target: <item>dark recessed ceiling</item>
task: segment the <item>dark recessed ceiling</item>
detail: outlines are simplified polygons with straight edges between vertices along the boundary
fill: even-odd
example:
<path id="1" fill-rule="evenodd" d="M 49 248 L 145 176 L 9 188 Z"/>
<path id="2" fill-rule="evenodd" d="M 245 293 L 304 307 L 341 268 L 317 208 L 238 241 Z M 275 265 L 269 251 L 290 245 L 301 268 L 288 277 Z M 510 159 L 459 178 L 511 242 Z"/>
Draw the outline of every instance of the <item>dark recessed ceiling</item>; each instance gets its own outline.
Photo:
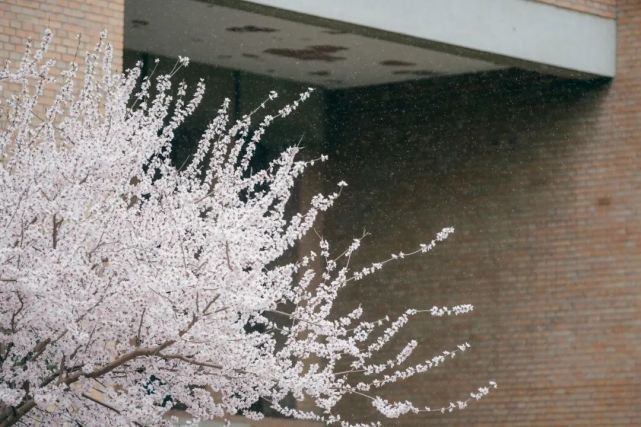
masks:
<path id="1" fill-rule="evenodd" d="M 125 47 L 131 49 L 169 57 L 188 56 L 194 61 L 288 79 L 331 88 L 362 86 L 444 75 L 466 73 L 501 68 L 491 63 L 405 44 L 397 43 L 330 28 L 268 16 L 196 0 L 138 0 L 126 2 Z"/>

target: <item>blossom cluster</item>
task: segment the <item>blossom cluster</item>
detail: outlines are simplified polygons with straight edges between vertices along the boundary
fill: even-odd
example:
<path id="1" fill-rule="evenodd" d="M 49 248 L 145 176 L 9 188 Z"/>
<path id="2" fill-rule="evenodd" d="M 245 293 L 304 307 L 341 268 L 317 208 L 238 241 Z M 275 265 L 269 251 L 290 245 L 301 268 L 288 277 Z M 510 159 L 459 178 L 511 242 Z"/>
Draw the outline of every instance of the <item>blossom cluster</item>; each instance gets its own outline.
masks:
<path id="1" fill-rule="evenodd" d="M 233 122 L 226 99 L 206 128 L 189 163 L 176 168 L 170 157 L 175 130 L 195 111 L 205 92 L 202 80 L 192 88 L 171 78 L 190 62 L 182 56 L 169 74 L 143 76 L 141 63 L 121 74 L 111 71 L 111 49 L 103 34 L 97 47 L 86 55 L 83 68 L 73 64 L 55 80 L 49 75 L 53 62 L 43 60 L 52 35 L 47 30 L 40 48 L 28 50 L 15 71 L 8 65 L 0 71 L 0 83 L 16 83 L 20 90 L 0 104 L 0 299 L 0 425 L 26 424 L 41 425 L 162 425 L 174 422 L 166 413 L 179 404 L 196 419 L 226 419 L 239 413 L 258 420 L 263 415 L 251 409 L 260 400 L 285 416 L 353 426 L 334 411 L 336 404 L 347 395 L 368 399 L 386 418 L 423 410 L 408 402 L 387 402 L 374 391 L 380 387 L 426 371 L 467 350 L 467 343 L 414 365 L 407 363 L 418 343 L 412 340 L 385 363 L 374 360 L 414 315 L 442 316 L 469 313 L 472 305 L 407 310 L 395 320 L 364 321 L 360 305 L 341 317 L 334 308 L 342 289 L 398 259 L 430 251 L 455 230 L 446 227 L 430 242 L 357 270 L 349 265 L 351 254 L 360 247 L 362 236 L 336 256 L 327 241 L 321 238 L 317 249 L 291 263 L 282 256 L 308 235 L 318 215 L 332 206 L 347 184 L 339 181 L 336 191 L 315 196 L 306 211 L 292 214 L 288 204 L 296 181 L 308 166 L 328 159 L 299 160 L 299 146 L 286 149 L 262 171 L 250 168 L 255 148 L 270 125 L 295 112 L 313 89 L 301 93 L 298 99 L 259 119 L 257 114 L 277 100 L 275 91 L 258 108 Z M 55 99 L 48 107 L 40 101 L 48 84 L 57 88 Z M 285 404 L 291 399 L 311 401 L 314 409 L 301 410 Z M 468 400 L 443 408 L 443 412 L 466 406 Z M 484 387 L 470 396 L 476 400 L 488 393 Z"/>

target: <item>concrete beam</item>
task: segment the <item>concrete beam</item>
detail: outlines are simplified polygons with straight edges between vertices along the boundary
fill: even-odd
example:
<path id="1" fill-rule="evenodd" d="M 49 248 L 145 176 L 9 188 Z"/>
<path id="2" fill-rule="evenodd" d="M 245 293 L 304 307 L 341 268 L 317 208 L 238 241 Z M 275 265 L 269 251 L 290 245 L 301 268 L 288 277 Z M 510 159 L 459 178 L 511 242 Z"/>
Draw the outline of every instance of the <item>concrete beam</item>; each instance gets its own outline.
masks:
<path id="1" fill-rule="evenodd" d="M 560 8 L 530 0 L 397 0 L 248 0 L 234 3 L 236 7 L 241 4 L 257 11 L 344 29 L 393 41 L 400 41 L 443 51 L 491 61 L 503 65 L 512 65 L 534 70 L 581 78 L 615 76 L 616 24 L 614 20 Z"/>

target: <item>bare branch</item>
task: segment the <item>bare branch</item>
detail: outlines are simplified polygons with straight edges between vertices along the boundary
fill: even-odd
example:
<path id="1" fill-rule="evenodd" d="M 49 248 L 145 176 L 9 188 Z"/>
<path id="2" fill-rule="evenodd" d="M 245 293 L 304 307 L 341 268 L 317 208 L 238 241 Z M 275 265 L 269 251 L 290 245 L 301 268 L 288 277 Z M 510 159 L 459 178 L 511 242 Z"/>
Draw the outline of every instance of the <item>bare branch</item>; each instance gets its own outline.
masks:
<path id="1" fill-rule="evenodd" d="M 146 311 L 146 307 L 144 307 L 141 315 L 136 337 L 135 341 L 135 345 L 138 346 L 140 346 L 142 342 L 141 339 L 141 331 L 143 323 L 144 317 Z"/>
<path id="2" fill-rule="evenodd" d="M 227 241 L 225 241 L 225 251 L 227 264 L 228 268 L 232 271 L 234 270 L 231 263 L 230 253 L 229 242 Z"/>
<path id="3" fill-rule="evenodd" d="M 21 313 L 24 307 L 24 301 L 20 292 L 16 291 L 15 294 L 16 294 L 20 304 L 18 308 L 12 315 L 10 323 L 12 333 L 16 333 L 16 320 L 17 316 Z"/>
<path id="4" fill-rule="evenodd" d="M 54 214 L 52 220 L 53 227 L 52 230 L 52 245 L 53 249 L 57 249 L 58 239 L 59 228 L 65 219 L 61 218 L 60 220 L 56 220 L 56 214 Z"/>
<path id="5" fill-rule="evenodd" d="M 95 398 L 85 393 L 82 393 L 81 396 L 86 399 L 91 401 L 112 411 L 113 411 L 119 415 L 121 415 L 121 411 L 105 402 Z M 137 426 L 142 426 L 143 425 L 135 421 L 131 422 Z"/>

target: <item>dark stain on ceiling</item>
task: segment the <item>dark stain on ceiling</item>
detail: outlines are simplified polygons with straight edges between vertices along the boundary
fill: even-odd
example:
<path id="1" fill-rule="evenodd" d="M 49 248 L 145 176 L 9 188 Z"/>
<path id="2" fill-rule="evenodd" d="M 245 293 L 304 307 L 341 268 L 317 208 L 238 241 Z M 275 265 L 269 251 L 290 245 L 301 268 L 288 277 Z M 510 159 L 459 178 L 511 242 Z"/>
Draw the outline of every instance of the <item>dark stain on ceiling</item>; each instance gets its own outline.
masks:
<path id="1" fill-rule="evenodd" d="M 144 27 L 148 25 L 149 25 L 149 21 L 141 19 L 134 19 L 130 21 L 133 25 L 133 27 L 134 29 Z"/>
<path id="2" fill-rule="evenodd" d="M 336 35 L 346 34 L 349 32 L 341 30 L 327 29 L 328 30 L 323 30 L 322 32 L 327 34 Z"/>
<path id="3" fill-rule="evenodd" d="M 433 71 L 427 70 L 396 70 L 392 72 L 392 74 L 397 75 L 408 75 L 412 76 L 429 77 L 437 76 L 440 74 L 438 73 Z"/>
<path id="4" fill-rule="evenodd" d="M 398 60 L 384 60 L 380 62 L 381 65 L 386 66 L 414 66 L 417 64 L 410 62 Z"/>
<path id="5" fill-rule="evenodd" d="M 306 61 L 312 61 L 333 62 L 347 59 L 344 57 L 332 55 L 337 52 L 347 50 L 347 47 L 328 45 L 315 45 L 300 49 L 276 48 L 267 49 L 263 52 L 273 55 L 281 56 Z"/>
<path id="6" fill-rule="evenodd" d="M 277 32 L 280 30 L 268 27 L 263 27 L 252 25 L 245 25 L 243 26 L 239 26 L 229 27 L 225 30 L 232 32 L 241 33 L 270 33 Z"/>

